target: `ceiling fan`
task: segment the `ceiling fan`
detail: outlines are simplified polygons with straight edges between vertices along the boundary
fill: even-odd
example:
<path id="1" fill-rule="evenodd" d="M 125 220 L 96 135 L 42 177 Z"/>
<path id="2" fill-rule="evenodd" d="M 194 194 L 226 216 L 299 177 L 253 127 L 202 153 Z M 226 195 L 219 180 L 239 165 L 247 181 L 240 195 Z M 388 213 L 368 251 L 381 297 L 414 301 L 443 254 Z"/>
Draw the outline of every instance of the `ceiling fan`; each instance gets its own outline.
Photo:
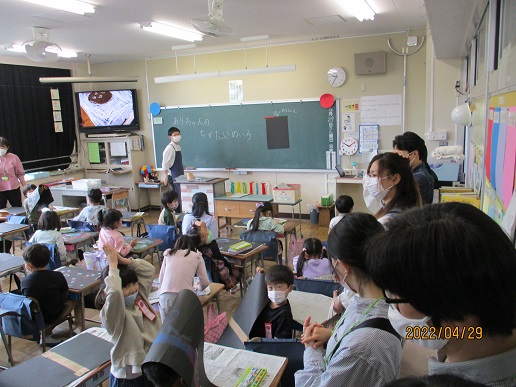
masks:
<path id="1" fill-rule="evenodd" d="M 210 14 L 196 17 L 191 20 L 193 27 L 199 31 L 207 35 L 215 37 L 219 37 L 231 35 L 233 34 L 233 29 L 223 21 L 223 6 L 224 0 L 213 0 L 208 0 L 209 12 Z M 210 5 L 210 1 L 211 1 L 211 8 Z"/>
<path id="2" fill-rule="evenodd" d="M 27 41 L 22 44 L 24 48 L 26 57 L 34 61 L 44 63 L 51 63 L 59 60 L 59 55 L 63 50 L 54 42 L 50 41 L 49 36 L 48 29 L 39 27 L 34 27 L 33 30 L 34 36 L 34 40 Z"/>

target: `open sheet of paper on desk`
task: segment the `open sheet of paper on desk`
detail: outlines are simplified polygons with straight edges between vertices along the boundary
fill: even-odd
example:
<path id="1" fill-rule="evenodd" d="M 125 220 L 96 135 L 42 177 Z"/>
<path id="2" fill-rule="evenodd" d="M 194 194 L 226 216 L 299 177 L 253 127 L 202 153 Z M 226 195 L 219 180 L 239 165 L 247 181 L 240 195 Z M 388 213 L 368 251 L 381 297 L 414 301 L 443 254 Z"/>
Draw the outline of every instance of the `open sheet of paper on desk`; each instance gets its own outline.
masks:
<path id="1" fill-rule="evenodd" d="M 294 290 L 289 294 L 288 298 L 291 308 L 294 320 L 302 324 L 303 324 L 307 316 L 311 316 L 311 322 L 323 323 L 328 319 L 328 315 L 332 300 L 332 298 L 319 294 L 305 292 Z"/>
<path id="2" fill-rule="evenodd" d="M 231 348 L 208 343 L 204 343 L 204 362 L 206 374 L 212 383 L 220 387 L 232 387 L 236 386 L 239 379 L 245 372 L 248 367 L 258 367 L 267 369 L 267 374 L 259 386 L 270 386 L 275 376 L 280 370 L 287 359 L 286 358 Z"/>

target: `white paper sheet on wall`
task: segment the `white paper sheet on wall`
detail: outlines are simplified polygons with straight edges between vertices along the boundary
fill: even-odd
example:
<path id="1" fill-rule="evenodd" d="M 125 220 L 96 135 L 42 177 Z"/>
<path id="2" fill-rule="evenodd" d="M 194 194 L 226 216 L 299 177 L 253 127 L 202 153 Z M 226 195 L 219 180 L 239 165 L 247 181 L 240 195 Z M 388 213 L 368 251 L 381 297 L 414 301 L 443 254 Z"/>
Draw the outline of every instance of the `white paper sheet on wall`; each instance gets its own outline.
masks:
<path id="1" fill-rule="evenodd" d="M 401 125 L 401 95 L 397 94 L 395 95 L 385 95 L 362 97 L 360 100 L 360 119 L 362 124 L 378 124 L 382 126 L 397 125 Z"/>
<path id="2" fill-rule="evenodd" d="M 125 142 L 111 142 L 110 144 L 110 148 L 111 156 L 127 156 L 127 152 L 125 144 Z"/>

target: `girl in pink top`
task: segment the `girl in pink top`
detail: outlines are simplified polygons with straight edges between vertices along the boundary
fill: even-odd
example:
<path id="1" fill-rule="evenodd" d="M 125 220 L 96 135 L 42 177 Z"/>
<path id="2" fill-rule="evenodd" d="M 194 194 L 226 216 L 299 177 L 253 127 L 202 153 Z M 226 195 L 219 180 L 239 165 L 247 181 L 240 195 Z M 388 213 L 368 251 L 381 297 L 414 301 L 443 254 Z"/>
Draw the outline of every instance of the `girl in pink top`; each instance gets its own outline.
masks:
<path id="1" fill-rule="evenodd" d="M 113 209 L 104 209 L 98 212 L 98 220 L 101 227 L 97 244 L 101 251 L 104 245 L 110 245 L 120 254 L 125 257 L 130 253 L 133 247 L 137 244 L 137 240 L 133 239 L 129 244 L 125 244 L 123 236 L 117 229 L 122 226 L 122 214 L 119 210 Z"/>
<path id="2" fill-rule="evenodd" d="M 194 247 L 200 244 L 200 240 L 194 241 L 194 238 L 200 239 L 199 233 L 193 237 L 183 235 L 179 237 L 175 244 L 174 249 L 167 249 L 164 253 L 164 257 L 159 276 L 159 280 L 161 285 L 159 291 L 160 297 L 159 306 L 161 317 L 163 321 L 168 313 L 177 295 L 181 290 L 188 289 L 192 290 L 195 275 L 199 277 L 200 283 L 197 290 L 203 290 L 209 285 L 209 281 L 202 254 Z"/>
<path id="3" fill-rule="evenodd" d="M 20 185 L 25 186 L 25 182 L 24 177 L 25 173 L 20 159 L 14 154 L 8 153 L 9 147 L 9 141 L 3 137 L 0 137 L 0 208 L 6 208 L 8 200 L 12 208 L 13 207 L 22 207 L 22 203 Z"/>

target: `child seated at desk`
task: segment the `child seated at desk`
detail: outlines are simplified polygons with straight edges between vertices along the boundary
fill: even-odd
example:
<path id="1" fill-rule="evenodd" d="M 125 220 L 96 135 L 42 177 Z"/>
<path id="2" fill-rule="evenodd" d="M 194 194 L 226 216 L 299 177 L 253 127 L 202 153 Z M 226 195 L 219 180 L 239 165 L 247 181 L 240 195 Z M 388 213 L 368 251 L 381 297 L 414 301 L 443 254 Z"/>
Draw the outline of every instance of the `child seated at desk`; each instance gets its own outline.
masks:
<path id="1" fill-rule="evenodd" d="M 237 293 L 239 280 L 241 275 L 240 271 L 232 266 L 221 253 L 216 240 L 214 240 L 212 232 L 207 228 L 205 223 L 200 221 L 196 221 L 192 228 L 188 231 L 188 235 L 194 243 L 196 249 L 200 251 L 202 255 L 208 275 L 212 280 L 214 282 L 219 282 L 225 285 L 226 290 L 230 290 L 231 295 Z"/>
<path id="2" fill-rule="evenodd" d="M 26 199 L 24 200 L 23 205 L 27 215 L 27 219 L 30 225 L 37 225 L 43 210 L 48 209 L 53 210 L 53 206 L 50 204 L 54 201 L 49 188 L 45 185 L 41 185 L 38 187 L 33 184 L 27 184 L 23 189 L 23 193 Z"/>
<path id="3" fill-rule="evenodd" d="M 25 261 L 25 269 L 28 274 L 21 281 L 21 291 L 24 296 L 36 298 L 41 308 L 43 317 L 46 325 L 58 319 L 65 309 L 67 301 L 68 285 L 64 275 L 58 271 L 47 270 L 46 267 L 50 260 L 50 251 L 44 244 L 35 243 L 26 248 L 23 253 L 23 258 Z"/>
<path id="4" fill-rule="evenodd" d="M 88 192 L 87 199 L 87 206 L 80 212 L 81 213 L 72 219 L 75 220 L 89 223 L 95 226 L 97 226 L 99 222 L 98 219 L 98 215 L 99 211 L 107 207 L 101 205 L 102 199 L 102 191 L 97 188 L 93 188 Z"/>
<path id="5" fill-rule="evenodd" d="M 34 243 L 42 243 L 56 245 L 61 262 L 64 263 L 68 261 L 63 237 L 59 230 L 61 229 L 61 222 L 59 217 L 56 212 L 48 210 L 41 214 L 37 224 L 38 229 L 30 239 L 29 242 Z"/>
<path id="6" fill-rule="evenodd" d="M 123 214 L 119 210 L 113 209 L 103 209 L 98 212 L 98 222 L 101 227 L 99 234 L 99 239 L 97 243 L 99 249 L 103 249 L 104 245 L 108 245 L 114 247 L 116 251 L 125 257 L 131 252 L 133 247 L 137 244 L 137 239 L 134 238 L 128 245 L 125 242 L 122 234 L 117 229 L 121 227 Z"/>
<path id="7" fill-rule="evenodd" d="M 353 199 L 347 195 L 340 195 L 335 202 L 335 207 L 338 213 L 338 215 L 331 219 L 329 226 L 329 233 L 333 227 L 345 216 L 353 211 L 354 203 Z"/>
<path id="8" fill-rule="evenodd" d="M 185 236 L 196 221 L 200 221 L 204 222 L 206 226 L 212 233 L 215 237 L 219 237 L 218 222 L 209 212 L 208 199 L 206 194 L 202 192 L 198 192 L 193 195 L 192 200 L 192 213 L 189 213 L 184 216 L 182 224 L 182 234 Z"/>
<path id="9" fill-rule="evenodd" d="M 173 249 L 169 249 L 165 250 L 162 264 L 159 276 L 159 280 L 161 285 L 159 291 L 160 296 L 159 307 L 161 317 L 163 321 L 170 310 L 177 295 L 181 290 L 186 289 L 193 290 L 194 276 L 198 276 L 200 281 L 200 287 L 196 290 L 203 290 L 209 285 L 209 281 L 206 270 L 202 254 L 197 250 L 196 246 L 200 245 L 200 236 L 198 235 L 191 237 L 182 235 L 178 238 Z"/>
<path id="10" fill-rule="evenodd" d="M 256 337 L 277 338 L 292 338 L 293 317 L 290 304 L 287 298 L 289 293 L 294 289 L 294 276 L 292 271 L 288 266 L 280 265 L 275 265 L 268 270 L 265 274 L 265 280 L 267 284 L 268 297 L 270 301 L 268 305 L 263 309 L 254 324 L 249 335 L 250 338 Z M 266 272 L 261 268 L 257 268 L 257 272 Z"/>
<path id="11" fill-rule="evenodd" d="M 262 203 L 257 203 L 257 207 L 253 219 L 249 220 L 247 224 L 247 230 L 256 231 L 260 230 L 267 231 L 273 231 L 279 234 L 284 234 L 284 227 L 273 219 L 273 210 L 271 202 L 264 202 Z"/>
<path id="12" fill-rule="evenodd" d="M 298 278 L 311 278 L 332 280 L 333 270 L 331 263 L 327 257 L 327 253 L 320 240 L 316 238 L 308 238 L 304 240 L 302 251 L 300 255 L 293 258 L 294 271 Z"/>
<path id="13" fill-rule="evenodd" d="M 168 190 L 163 192 L 161 198 L 161 202 L 163 206 L 163 209 L 160 214 L 158 220 L 158 225 L 164 225 L 175 226 L 177 230 L 177 225 L 174 213 L 178 205 L 178 196 L 176 192 L 172 190 Z"/>

